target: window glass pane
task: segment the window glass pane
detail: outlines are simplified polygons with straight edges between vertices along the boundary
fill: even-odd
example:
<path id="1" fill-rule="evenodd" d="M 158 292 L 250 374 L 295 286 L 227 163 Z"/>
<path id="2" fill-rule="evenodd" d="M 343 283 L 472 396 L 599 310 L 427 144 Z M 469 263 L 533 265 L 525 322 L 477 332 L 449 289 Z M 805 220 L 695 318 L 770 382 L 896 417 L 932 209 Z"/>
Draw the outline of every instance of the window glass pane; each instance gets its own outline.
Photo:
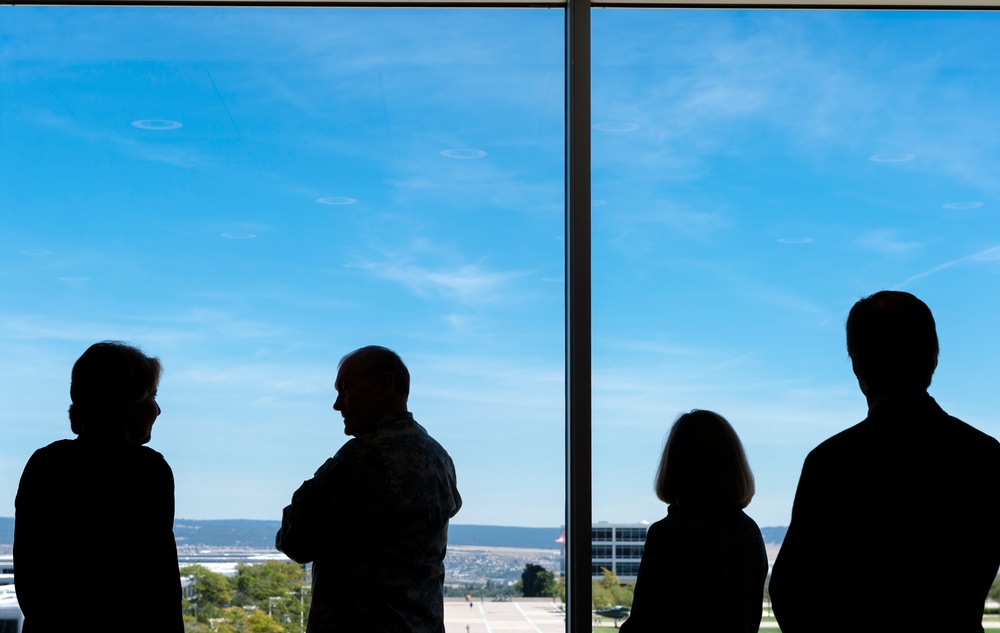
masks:
<path id="1" fill-rule="evenodd" d="M 605 458 L 594 461 L 594 521 L 655 521 L 665 512 L 651 488 L 665 433 L 677 415 L 696 407 L 715 410 L 730 420 L 745 443 L 757 480 L 757 495 L 747 512 L 763 527 L 786 525 L 804 454 L 823 439 L 864 419 L 867 409 L 846 353 L 842 326 L 855 300 L 882 289 L 904 289 L 924 299 L 936 315 L 942 352 L 931 392 L 947 411 L 991 434 L 1000 432 L 994 399 L 1000 341 L 993 335 L 1000 267 L 999 110 L 1000 15 L 984 12 L 598 10 L 593 13 L 594 447 Z"/>
<path id="2" fill-rule="evenodd" d="M 278 519 L 293 490 L 345 442 L 340 415 L 332 410 L 337 362 L 343 354 L 367 343 L 398 350 L 412 373 L 410 409 L 455 459 L 465 506 L 452 523 L 552 528 L 552 550 L 563 520 L 563 22 L 562 11 L 2 7 L 0 11 L 0 343 L 0 507 L 0 516 L 11 516 L 19 472 L 34 449 L 70 434 L 66 413 L 70 367 L 88 345 L 102 339 L 125 339 L 160 357 L 165 369 L 158 396 L 162 411 L 151 441 L 175 469 L 178 519 Z"/>

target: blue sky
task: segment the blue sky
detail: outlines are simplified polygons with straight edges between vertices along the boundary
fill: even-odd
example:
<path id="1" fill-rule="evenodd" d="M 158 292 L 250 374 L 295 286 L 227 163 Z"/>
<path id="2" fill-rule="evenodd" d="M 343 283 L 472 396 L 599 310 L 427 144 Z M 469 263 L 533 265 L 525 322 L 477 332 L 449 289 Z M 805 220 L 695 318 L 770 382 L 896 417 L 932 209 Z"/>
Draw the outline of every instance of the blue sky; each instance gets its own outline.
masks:
<path id="1" fill-rule="evenodd" d="M 337 359 L 355 347 L 375 342 L 399 350 L 414 376 L 411 410 L 454 456 L 466 504 L 457 522 L 554 527 L 563 521 L 563 15 L 557 10 L 206 9 L 1 7 L 0 31 L 0 515 L 10 515 L 20 470 L 33 449 L 69 434 L 66 411 L 70 365 L 91 342 L 108 338 L 132 341 L 164 362 L 153 443 L 175 468 L 178 518 L 278 518 L 293 489 L 346 440 L 332 406 Z M 745 441 L 759 486 L 749 512 L 762 525 L 786 524 L 801 462 L 810 447 L 866 414 L 843 347 L 843 320 L 856 298 L 884 288 L 904 288 L 927 300 L 938 320 L 943 352 L 932 392 L 948 411 L 996 435 L 998 346 L 993 330 L 1000 251 L 997 217 L 1000 165 L 998 16 L 987 13 L 942 13 L 596 10 L 593 16 L 594 520 L 654 521 L 665 512 L 650 486 L 665 432 L 676 415 L 695 406 L 728 416 Z"/>

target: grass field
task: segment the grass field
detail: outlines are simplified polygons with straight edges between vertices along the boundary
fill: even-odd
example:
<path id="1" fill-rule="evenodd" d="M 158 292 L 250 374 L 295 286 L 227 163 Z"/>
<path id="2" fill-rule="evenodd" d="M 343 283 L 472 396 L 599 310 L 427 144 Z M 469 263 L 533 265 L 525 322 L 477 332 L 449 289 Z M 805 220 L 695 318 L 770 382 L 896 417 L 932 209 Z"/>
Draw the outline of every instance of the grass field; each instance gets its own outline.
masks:
<path id="1" fill-rule="evenodd" d="M 779 629 L 773 618 L 763 618 L 760 629 L 760 633 L 779 633 Z M 592 629 L 593 633 L 608 633 L 616 629 L 613 622 L 609 620 L 605 621 L 594 625 Z"/>
<path id="2" fill-rule="evenodd" d="M 761 622 L 760 633 L 780 633 L 780 630 L 774 618 L 764 617 Z M 1000 615 L 985 615 L 983 619 L 984 628 L 988 631 L 991 629 L 996 629 L 1000 630 Z M 594 633 L 608 633 L 616 628 L 611 620 L 607 620 L 595 625 L 592 629 Z M 939 633 L 947 633 L 944 630 Z"/>

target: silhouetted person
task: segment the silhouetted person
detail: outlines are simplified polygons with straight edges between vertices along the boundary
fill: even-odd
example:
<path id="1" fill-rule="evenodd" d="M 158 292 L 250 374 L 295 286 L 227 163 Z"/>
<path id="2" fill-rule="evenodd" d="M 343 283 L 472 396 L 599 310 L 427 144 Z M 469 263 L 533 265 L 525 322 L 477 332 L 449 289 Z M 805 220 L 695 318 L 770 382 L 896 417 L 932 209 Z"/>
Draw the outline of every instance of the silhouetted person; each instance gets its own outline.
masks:
<path id="1" fill-rule="evenodd" d="M 770 595 L 782 633 L 919 631 L 980 632 L 985 598 L 1000 564 L 1000 512 L 995 489 L 1000 477 L 1000 443 L 944 412 L 927 393 L 938 359 L 938 342 L 933 315 L 923 302 L 906 292 L 883 291 L 856 302 L 847 319 L 847 347 L 860 388 L 869 403 L 867 419 L 825 441 L 807 455 L 796 494 L 790 525 L 772 572 Z"/>
<path id="2" fill-rule="evenodd" d="M 381 633 L 404 632 L 443 633 L 443 585 L 448 523 L 461 507 L 454 466 L 448 454 L 408 413 L 409 373 L 399 356 L 386 348 L 370 346 L 352 352 L 341 360 L 335 386 L 339 393 L 333 407 L 343 415 L 345 434 L 354 436 L 293 494 L 291 505 L 284 508 L 281 528 L 276 537 L 276 547 L 298 563 L 313 562 L 313 594 L 307 629 L 309 633 L 376 631 Z"/>
<path id="3" fill-rule="evenodd" d="M 665 632 L 692 633 L 757 633 L 762 615 L 763 588 L 768 566 L 763 540 L 759 528 L 743 511 L 755 494 L 754 480 L 741 442 L 735 431 L 725 419 L 712 411 L 694 410 L 679 417 L 673 426 L 664 447 L 655 481 L 656 495 L 668 505 L 666 517 L 649 527 L 636 583 L 631 614 L 621 627 L 623 633 Z"/>
<path id="4" fill-rule="evenodd" d="M 76 439 L 58 441 L 36 451 L 25 466 L 17 493 L 14 547 L 16 596 L 24 615 L 23 633 L 39 633 L 96 630 L 109 632 L 182 633 L 181 593 L 176 546 L 173 533 L 174 485 L 171 469 L 159 453 L 145 446 L 160 410 L 155 399 L 161 368 L 158 359 L 148 357 L 136 348 L 115 341 L 93 344 L 76 362 L 72 370 L 70 420 Z"/>

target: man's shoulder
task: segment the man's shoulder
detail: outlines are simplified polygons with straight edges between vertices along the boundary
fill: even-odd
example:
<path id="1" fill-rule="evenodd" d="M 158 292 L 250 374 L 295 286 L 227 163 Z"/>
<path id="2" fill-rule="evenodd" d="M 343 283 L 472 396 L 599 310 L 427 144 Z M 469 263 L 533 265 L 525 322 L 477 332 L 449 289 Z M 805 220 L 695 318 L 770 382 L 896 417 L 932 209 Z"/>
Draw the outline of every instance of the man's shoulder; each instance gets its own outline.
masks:
<path id="1" fill-rule="evenodd" d="M 907 406 L 897 406 L 878 409 L 863 420 L 823 441 L 807 455 L 807 462 L 818 463 L 833 459 L 840 461 L 875 450 L 881 450 L 891 445 L 901 450 L 919 447 L 923 450 L 937 449 L 943 451 L 967 453 L 970 458 L 980 455 L 988 459 L 1000 459 L 1000 443 L 994 438 L 971 425 L 946 413 L 930 397 Z"/>
<path id="2" fill-rule="evenodd" d="M 387 425 L 375 433 L 366 437 L 372 447 L 381 447 L 385 450 L 401 451 L 415 451 L 425 453 L 436 454 L 448 457 L 447 451 L 427 431 L 423 426 L 411 418 L 406 418 Z"/>
<path id="3" fill-rule="evenodd" d="M 356 463 L 368 461 L 396 461 L 396 457 L 405 456 L 408 461 L 417 455 L 434 456 L 449 462 L 452 461 L 446 450 L 419 424 L 411 419 L 404 419 L 385 425 L 372 433 L 356 437 L 346 442 L 324 466 L 321 470 L 330 465 L 342 463 Z"/>
<path id="4" fill-rule="evenodd" d="M 942 440 L 942 446 L 953 455 L 955 461 L 964 462 L 966 466 L 974 467 L 973 462 L 979 461 L 979 466 L 989 471 L 1000 472 L 1000 442 L 995 438 L 956 417 L 948 416 L 946 423 L 949 432 Z"/>
<path id="5" fill-rule="evenodd" d="M 53 442 L 34 451 L 31 459 L 43 459 L 51 456 L 62 455 L 73 452 L 77 449 L 78 443 L 73 440 L 67 439 L 61 439 Z"/>
<path id="6" fill-rule="evenodd" d="M 346 442 L 336 451 L 334 455 L 326 460 L 317 470 L 314 476 L 320 476 L 335 469 L 342 468 L 344 464 L 354 464 L 377 456 L 378 452 L 367 439 L 368 435 L 352 438 Z"/>
<path id="7" fill-rule="evenodd" d="M 950 415 L 946 415 L 947 423 L 952 433 L 970 442 L 976 443 L 991 447 L 996 450 L 1000 450 L 1000 442 L 995 438 L 972 425 L 962 420 Z"/>
<path id="8" fill-rule="evenodd" d="M 865 437 L 871 430 L 870 420 L 866 419 L 837 433 L 823 441 L 810 451 L 806 457 L 807 462 L 823 460 L 838 456 L 842 453 L 850 451 L 856 447 L 865 443 Z"/>

